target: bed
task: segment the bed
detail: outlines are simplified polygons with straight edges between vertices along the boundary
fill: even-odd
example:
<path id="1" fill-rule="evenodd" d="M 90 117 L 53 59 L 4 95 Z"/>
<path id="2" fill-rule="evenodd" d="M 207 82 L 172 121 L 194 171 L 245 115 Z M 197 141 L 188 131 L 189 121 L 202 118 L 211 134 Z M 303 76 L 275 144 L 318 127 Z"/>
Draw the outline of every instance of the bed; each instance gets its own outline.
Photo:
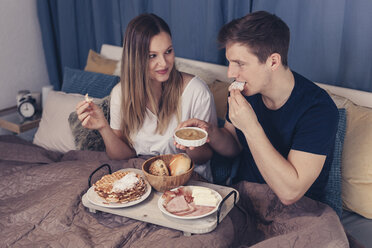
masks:
<path id="1" fill-rule="evenodd" d="M 102 141 L 97 133 L 84 131 L 78 124 L 74 110 L 76 103 L 83 99 L 85 92 L 94 97 L 94 101 L 102 107 L 105 113 L 109 113 L 108 106 L 110 89 L 118 82 L 114 74 L 115 69 L 111 68 L 111 75 L 94 72 L 86 76 L 87 71 L 67 70 L 64 79 L 66 83 L 63 92 L 50 91 L 40 124 L 33 140 L 29 141 L 12 135 L 0 135 L 0 228 L 0 243 L 7 247 L 239 247 L 363 247 L 344 227 L 338 215 L 329 205 L 304 197 L 296 203 L 289 206 L 283 205 L 267 185 L 244 182 L 230 186 L 239 191 L 240 200 L 237 207 L 233 208 L 218 226 L 211 232 L 186 236 L 180 231 L 103 212 L 91 213 L 82 203 L 82 197 L 89 189 L 88 178 L 94 170 L 103 164 L 109 164 L 114 171 L 124 168 L 134 168 L 141 169 L 142 163 L 149 157 L 139 157 L 128 160 L 115 161 L 107 158 Z M 96 176 L 95 180 L 108 172 L 103 168 Z M 99 84 L 103 79 L 107 88 L 98 90 Z M 226 67 L 214 65 L 218 73 Z M 194 173 L 193 180 L 204 180 Z M 190 64 L 198 69 L 198 61 Z M 106 56 L 100 59 L 115 59 Z M 184 59 L 178 58 L 178 63 Z"/>
<path id="2" fill-rule="evenodd" d="M 289 207 L 282 205 L 269 188 L 264 185 L 244 183 L 233 186 L 240 192 L 239 206 L 245 210 L 244 214 L 234 208 L 213 232 L 198 235 L 184 236 L 183 232 L 102 212 L 92 213 L 82 205 L 81 197 L 88 190 L 88 179 L 91 172 L 104 163 L 110 164 L 114 171 L 123 168 L 140 168 L 145 158 L 137 158 L 126 161 L 110 161 L 103 152 L 82 150 L 63 153 L 50 151 L 14 136 L 0 136 L 1 200 L 0 208 L 1 212 L 0 225 L 2 230 L 0 234 L 1 243 L 10 247 L 199 247 L 235 247 L 240 245 L 258 247 L 276 247 L 280 246 L 299 247 L 311 246 L 320 247 L 335 245 L 335 247 L 348 247 L 348 240 L 338 217 L 332 209 L 326 205 L 306 198 Z"/>

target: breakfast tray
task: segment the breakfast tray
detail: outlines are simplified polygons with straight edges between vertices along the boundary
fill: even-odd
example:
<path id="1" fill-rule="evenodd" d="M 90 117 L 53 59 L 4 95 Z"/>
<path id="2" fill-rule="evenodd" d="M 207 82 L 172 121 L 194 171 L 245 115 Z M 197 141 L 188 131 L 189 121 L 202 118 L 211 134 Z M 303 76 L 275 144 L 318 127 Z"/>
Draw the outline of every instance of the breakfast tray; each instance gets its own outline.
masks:
<path id="1" fill-rule="evenodd" d="M 198 234 L 207 233 L 213 231 L 235 205 L 239 199 L 239 193 L 234 188 L 209 183 L 190 180 L 187 185 L 191 185 L 207 187 L 216 191 L 220 194 L 223 199 L 219 205 L 217 211 L 208 216 L 197 219 L 179 219 L 163 214 L 158 207 L 158 201 L 162 194 L 161 192 L 157 192 L 153 188 L 151 193 L 144 201 L 132 206 L 121 208 L 109 208 L 93 204 L 89 200 L 86 193 L 83 195 L 82 200 L 83 205 L 88 208 L 90 212 L 96 213 L 96 211 L 101 211 L 142 221 L 178 230 L 183 231 L 184 235 L 189 236 L 192 234 Z M 89 185 L 90 183 L 90 177 L 89 179 Z"/>

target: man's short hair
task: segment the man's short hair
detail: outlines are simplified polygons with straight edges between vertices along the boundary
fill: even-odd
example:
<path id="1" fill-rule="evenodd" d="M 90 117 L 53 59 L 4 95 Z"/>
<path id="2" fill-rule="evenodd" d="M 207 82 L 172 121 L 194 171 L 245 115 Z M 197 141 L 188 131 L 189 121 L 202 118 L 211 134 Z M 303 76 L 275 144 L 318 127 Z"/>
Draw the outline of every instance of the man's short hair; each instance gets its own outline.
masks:
<path id="1" fill-rule="evenodd" d="M 264 11 L 258 11 L 249 14 L 241 18 L 236 19 L 224 25 L 219 32 L 218 41 L 222 47 L 226 47 L 227 43 L 239 43 L 248 47 L 253 54 L 255 54 L 261 63 L 265 63 L 270 54 L 277 53 L 281 55 L 281 61 L 284 67 L 288 67 L 288 62 L 287 60 L 290 36 L 290 32 L 288 27 L 285 22 L 275 15 Z"/>

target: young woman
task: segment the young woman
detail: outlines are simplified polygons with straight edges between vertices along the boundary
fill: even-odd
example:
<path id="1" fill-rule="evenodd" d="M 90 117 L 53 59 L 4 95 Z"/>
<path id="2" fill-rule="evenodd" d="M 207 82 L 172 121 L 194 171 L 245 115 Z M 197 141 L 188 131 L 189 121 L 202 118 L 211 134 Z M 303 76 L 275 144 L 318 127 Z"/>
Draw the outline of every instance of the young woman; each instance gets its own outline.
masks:
<path id="1" fill-rule="evenodd" d="M 176 148 L 174 144 L 173 134 L 179 123 L 192 118 L 196 118 L 211 122 L 216 123 L 216 112 L 213 97 L 205 83 L 199 78 L 192 75 L 180 72 L 175 67 L 175 55 L 172 43 L 170 29 L 163 19 L 153 14 L 142 14 L 131 21 L 128 25 L 124 38 L 121 73 L 121 82 L 113 88 L 111 93 L 110 114 L 110 125 L 105 118 L 102 111 L 96 104 L 83 101 L 77 104 L 77 114 L 84 127 L 98 130 L 103 138 L 108 156 L 112 159 L 126 159 L 140 155 L 154 155 L 185 152 Z M 197 165 L 195 171 L 210 180 L 211 176 L 208 162 L 213 153 L 208 144 L 192 149 L 186 149 L 186 152 Z"/>

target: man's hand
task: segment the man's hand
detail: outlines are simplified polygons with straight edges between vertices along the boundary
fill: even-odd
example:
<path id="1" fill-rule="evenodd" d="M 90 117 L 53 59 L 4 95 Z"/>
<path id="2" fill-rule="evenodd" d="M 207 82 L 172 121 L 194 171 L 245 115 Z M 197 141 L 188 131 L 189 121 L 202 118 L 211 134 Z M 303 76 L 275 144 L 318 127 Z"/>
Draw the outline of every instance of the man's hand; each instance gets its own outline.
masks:
<path id="1" fill-rule="evenodd" d="M 257 117 L 253 109 L 243 96 L 239 90 L 232 90 L 230 93 L 230 97 L 228 98 L 229 108 L 229 117 L 233 125 L 244 133 L 248 133 L 253 130 L 257 126 L 258 122 Z"/>

